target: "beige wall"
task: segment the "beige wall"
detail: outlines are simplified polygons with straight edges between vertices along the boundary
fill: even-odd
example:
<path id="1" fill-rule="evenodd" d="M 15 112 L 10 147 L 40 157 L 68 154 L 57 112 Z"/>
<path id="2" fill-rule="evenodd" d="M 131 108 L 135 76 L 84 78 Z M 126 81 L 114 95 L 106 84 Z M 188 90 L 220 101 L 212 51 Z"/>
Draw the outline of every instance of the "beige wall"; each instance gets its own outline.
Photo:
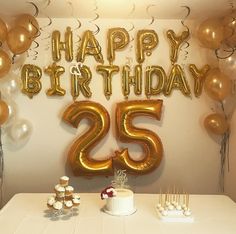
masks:
<path id="1" fill-rule="evenodd" d="M 139 126 L 149 129 L 158 134 L 164 145 L 164 158 L 159 168 L 147 175 L 129 176 L 129 182 L 135 192 L 150 193 L 158 193 L 160 188 L 164 189 L 170 186 L 176 186 L 184 189 L 190 193 L 218 193 L 219 164 L 220 160 L 219 153 L 219 142 L 211 138 L 202 127 L 202 119 L 210 110 L 212 104 L 204 95 L 198 99 L 193 96 L 193 79 L 189 73 L 187 65 L 194 62 L 199 68 L 205 64 L 204 50 L 202 50 L 192 37 L 188 51 L 187 60 L 184 60 L 184 52 L 180 53 L 179 64 L 184 64 L 187 80 L 191 88 L 192 94 L 191 98 L 186 97 L 176 89 L 169 98 L 162 95 L 155 97 L 163 99 L 164 105 L 161 121 L 149 120 L 145 118 L 139 118 L 134 122 Z M 59 177 L 65 174 L 71 176 L 72 184 L 79 191 L 99 191 L 110 183 L 112 178 L 99 177 L 95 178 L 74 177 L 66 162 L 68 148 L 78 135 L 86 131 L 87 127 L 87 122 L 83 120 L 77 131 L 61 122 L 61 117 L 65 107 L 71 103 L 69 69 L 70 63 L 64 61 L 64 57 L 58 64 L 65 67 L 66 71 L 61 80 L 62 86 L 67 90 L 67 94 L 60 98 L 48 98 L 44 92 L 50 87 L 48 76 L 42 75 L 42 91 L 31 100 L 21 94 L 17 97 L 16 102 L 19 108 L 19 116 L 29 119 L 33 125 L 33 134 L 30 140 L 23 148 L 10 144 L 6 136 L 3 136 L 5 165 L 4 184 L 4 197 L 6 201 L 16 193 L 23 192 L 51 192 Z M 92 152 L 93 157 L 99 159 L 109 156 L 114 156 L 114 151 L 121 147 L 129 147 L 134 160 L 140 159 L 141 152 L 139 147 L 134 144 L 122 144 L 115 139 L 114 114 L 116 103 L 124 100 L 121 90 L 120 74 L 113 76 L 113 93 L 111 98 L 108 102 L 103 94 L 103 83 L 101 75 L 95 73 L 95 63 L 93 58 L 88 58 L 85 64 L 91 67 L 93 75 L 91 87 L 93 95 L 90 101 L 96 101 L 104 105 L 110 114 L 111 118 L 111 128 L 108 135 Z M 147 28 L 156 30 L 159 37 L 159 46 L 153 53 L 151 57 L 147 58 L 143 66 L 154 65 L 161 65 L 168 74 L 171 67 L 169 56 L 169 45 L 164 33 L 170 28 L 180 33 L 184 29 L 179 20 L 170 20 L 156 21 L 150 26 L 150 20 L 104 20 L 96 21 L 100 28 L 97 38 L 101 44 L 105 60 L 106 58 L 106 29 L 113 27 L 124 27 L 128 30 L 134 23 L 135 29 L 129 34 L 133 34 L 139 29 Z M 74 29 L 77 25 L 75 19 L 53 19 L 53 24 L 49 27 L 45 28 L 40 38 L 36 39 L 40 45 L 38 49 L 39 55 L 37 61 L 32 61 L 32 57 L 28 58 L 26 62 L 38 65 L 43 68 L 52 63 L 51 51 L 45 49 L 50 41 L 42 39 L 56 29 L 60 29 L 63 35 L 67 25 Z M 135 44 L 122 52 L 117 53 L 115 64 L 121 66 L 125 64 L 127 56 L 132 56 L 135 65 L 134 48 Z M 94 25 L 87 20 L 83 20 L 81 29 L 77 32 L 81 35 L 87 29 L 94 30 Z M 146 99 L 144 93 L 139 97 L 131 94 L 129 100 Z M 40 25 L 47 25 L 47 20 L 41 20 Z M 82 96 L 78 100 L 85 100 Z M 232 184 L 232 190 L 236 187 Z M 232 167 L 232 177 L 234 172 Z M 232 131 L 232 140 L 234 135 Z"/>
<path id="2" fill-rule="evenodd" d="M 225 191 L 227 195 L 228 195 L 236 202 L 236 162 L 236 149 L 235 145 L 236 137 L 236 115 L 235 112 L 231 121 L 231 127 L 230 146 L 230 151 L 229 156 L 230 164 L 229 173 L 228 171 L 226 172 L 225 181 Z"/>

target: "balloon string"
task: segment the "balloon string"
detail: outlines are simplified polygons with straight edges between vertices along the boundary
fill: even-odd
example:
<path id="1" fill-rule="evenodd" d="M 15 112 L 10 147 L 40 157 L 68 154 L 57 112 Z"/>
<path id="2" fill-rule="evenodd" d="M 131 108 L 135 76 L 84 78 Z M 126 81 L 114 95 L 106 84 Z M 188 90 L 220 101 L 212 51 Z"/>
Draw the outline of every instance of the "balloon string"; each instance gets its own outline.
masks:
<path id="1" fill-rule="evenodd" d="M 186 61 L 188 57 L 189 52 L 188 52 L 187 48 L 188 49 L 190 45 L 188 41 L 187 42 L 187 38 L 183 43 L 181 47 L 180 46 L 180 51 L 183 51 L 184 49 L 184 59 L 182 60 Z M 181 7 L 186 9 L 187 10 L 187 14 L 185 16 L 181 21 L 181 24 L 184 25 L 182 26 L 186 28 L 188 33 L 190 32 L 189 28 L 186 24 L 185 22 L 189 16 L 191 12 L 191 10 L 189 6 L 181 6 Z"/>
<path id="2" fill-rule="evenodd" d="M 221 192 L 224 192 L 224 184 L 225 170 L 225 165 L 227 160 L 227 165 L 228 173 L 230 170 L 230 160 L 229 156 L 230 148 L 229 142 L 230 138 L 230 129 L 228 129 L 223 135 L 221 141 L 221 146 L 220 150 L 221 160 L 220 177 L 219 181 L 220 185 L 220 188 Z M 230 116 L 227 116 L 225 112 L 225 108 L 223 103 L 224 102 L 220 101 L 220 105 L 223 113 L 226 120 L 227 122 L 230 118 Z"/>
<path id="3" fill-rule="evenodd" d="M 154 16 L 149 14 L 150 7 L 151 8 L 157 6 L 155 4 L 151 4 L 146 7 L 146 11 L 147 15 L 151 17 L 151 20 L 149 24 L 147 25 L 152 25 L 154 23 L 155 19 L 155 17 Z"/>

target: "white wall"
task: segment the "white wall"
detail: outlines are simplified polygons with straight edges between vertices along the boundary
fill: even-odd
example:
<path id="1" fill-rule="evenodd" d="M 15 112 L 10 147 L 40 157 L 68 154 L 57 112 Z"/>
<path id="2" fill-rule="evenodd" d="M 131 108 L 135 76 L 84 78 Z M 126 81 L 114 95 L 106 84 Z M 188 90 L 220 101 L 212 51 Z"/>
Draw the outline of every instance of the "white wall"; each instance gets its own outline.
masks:
<path id="1" fill-rule="evenodd" d="M 170 98 L 162 95 L 156 97 L 164 100 L 164 105 L 161 122 L 140 118 L 134 122 L 138 125 L 156 132 L 161 138 L 164 148 L 164 158 L 159 168 L 147 175 L 129 176 L 129 182 L 135 192 L 143 192 L 157 193 L 161 187 L 163 189 L 174 185 L 185 189 L 191 193 L 218 193 L 218 178 L 220 158 L 218 142 L 212 139 L 203 128 L 201 122 L 204 116 L 209 113 L 211 105 L 204 94 L 198 99 L 193 96 L 193 79 L 187 69 L 187 64 L 194 63 L 199 67 L 205 64 L 205 58 L 204 51 L 191 38 L 187 59 L 183 61 L 184 53 L 180 53 L 179 64 L 184 64 L 187 77 L 192 93 L 192 98 L 185 97 L 180 91 L 174 91 Z M 74 177 L 66 162 L 68 148 L 78 135 L 86 131 L 87 121 L 83 121 L 76 132 L 60 120 L 64 109 L 72 102 L 70 91 L 69 63 L 63 58 L 58 64 L 65 66 L 66 71 L 61 80 L 62 87 L 66 88 L 67 94 L 63 97 L 48 98 L 45 93 L 50 86 L 48 76 L 44 74 L 41 80 L 43 87 L 41 92 L 31 100 L 21 93 L 15 100 L 19 108 L 19 116 L 29 119 L 33 125 L 33 135 L 25 147 L 17 148 L 9 144 L 7 137 L 3 135 L 3 143 L 5 164 L 4 185 L 4 196 L 5 202 L 16 193 L 23 192 L 51 192 L 59 177 L 65 174 L 71 177 L 71 183 L 79 191 L 99 191 L 110 183 L 112 178 L 98 177 L 94 178 Z M 100 32 L 96 37 L 101 45 L 104 57 L 106 60 L 106 31 L 112 27 L 124 27 L 128 30 L 134 24 L 135 28 L 130 34 L 134 34 L 140 28 L 155 29 L 159 37 L 159 45 L 151 57 L 147 58 L 143 66 L 152 65 L 161 65 L 167 73 L 171 67 L 169 52 L 169 46 L 164 34 L 169 28 L 179 32 L 184 29 L 179 20 L 157 20 L 149 26 L 150 20 L 112 20 L 100 19 L 96 21 L 100 28 Z M 116 103 L 124 100 L 121 90 L 121 78 L 119 73 L 113 77 L 113 95 L 108 102 L 103 94 L 103 81 L 101 76 L 94 71 L 97 64 L 93 58 L 87 58 L 86 63 L 92 70 L 93 76 L 91 84 L 92 96 L 91 101 L 99 102 L 106 107 L 111 117 L 111 128 L 108 135 L 93 151 L 95 158 L 101 158 L 108 155 L 112 156 L 119 146 L 129 146 L 131 154 L 138 159 L 141 153 L 139 147 L 128 144 L 122 144 L 115 139 L 114 112 Z M 51 49 L 45 50 L 50 40 L 42 39 L 57 28 L 64 34 L 67 25 L 74 29 L 77 25 L 75 19 L 53 19 L 53 25 L 44 28 L 41 36 L 37 40 L 41 46 L 37 49 L 40 54 L 35 62 L 30 56 L 25 63 L 38 64 L 42 69 L 52 63 Z M 125 65 L 125 56 L 132 56 L 135 65 L 134 46 L 130 54 L 128 49 L 117 54 L 115 65 Z M 77 39 L 76 34 L 81 35 L 87 29 L 94 30 L 94 26 L 89 20 L 82 20 L 82 26 L 78 31 L 74 31 L 74 38 Z M 128 100 L 146 99 L 144 94 L 138 97 L 132 94 Z M 47 19 L 39 21 L 42 28 L 47 24 Z M 82 95 L 78 100 L 85 100 Z"/>

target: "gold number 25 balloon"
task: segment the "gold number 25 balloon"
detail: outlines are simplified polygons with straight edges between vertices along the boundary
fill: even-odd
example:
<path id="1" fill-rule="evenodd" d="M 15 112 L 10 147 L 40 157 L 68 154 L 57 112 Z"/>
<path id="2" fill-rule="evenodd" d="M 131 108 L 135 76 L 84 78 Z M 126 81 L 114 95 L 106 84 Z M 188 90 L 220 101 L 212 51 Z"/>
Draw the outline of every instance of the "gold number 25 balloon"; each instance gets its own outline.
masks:
<path id="1" fill-rule="evenodd" d="M 146 100 L 144 101 L 136 101 L 122 102 L 117 104 L 116 121 L 117 135 L 120 141 L 127 143 L 137 143 L 143 146 L 143 149 L 145 153 L 144 159 L 140 161 L 136 161 L 131 158 L 129 154 L 128 149 L 126 148 L 120 152 L 116 150 L 116 156 L 117 157 L 113 158 L 115 164 L 118 168 L 122 168 L 127 169 L 130 173 L 143 174 L 147 173 L 153 170 L 158 167 L 160 163 L 162 158 L 163 150 L 162 142 L 156 134 L 149 130 L 136 127 L 132 124 L 133 119 L 138 116 L 143 116 L 141 115 L 152 117 L 160 120 L 161 116 L 162 100 Z"/>
<path id="2" fill-rule="evenodd" d="M 112 162 L 112 158 L 105 160 L 97 161 L 93 160 L 89 157 L 89 153 L 96 144 L 106 135 L 109 130 L 110 125 L 110 121 L 109 114 L 103 106 L 98 103 L 87 101 L 81 101 L 79 102 L 75 102 L 66 109 L 63 115 L 63 120 L 74 127 L 77 128 L 81 120 L 85 118 L 90 120 L 91 126 L 89 130 L 84 134 L 77 139 L 75 141 L 71 147 L 68 155 L 71 166 L 75 175 L 81 176 L 104 175 L 110 175 L 113 173 Z"/>

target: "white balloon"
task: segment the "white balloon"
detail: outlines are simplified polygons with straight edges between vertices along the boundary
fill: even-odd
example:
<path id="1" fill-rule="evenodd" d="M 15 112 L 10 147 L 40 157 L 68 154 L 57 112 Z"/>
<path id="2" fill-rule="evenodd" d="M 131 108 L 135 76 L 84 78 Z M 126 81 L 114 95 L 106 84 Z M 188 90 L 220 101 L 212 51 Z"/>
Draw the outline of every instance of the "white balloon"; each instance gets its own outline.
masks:
<path id="1" fill-rule="evenodd" d="M 28 120 L 22 119 L 18 119 L 15 123 L 14 122 L 10 128 L 9 129 L 9 133 L 8 131 L 9 136 L 14 143 L 19 144 L 28 141 L 32 133 L 32 129 L 33 129 L 32 125 Z"/>
<path id="2" fill-rule="evenodd" d="M 10 98 L 14 95 L 18 94 L 20 90 L 20 80 L 17 75 L 11 72 L 1 81 L 0 86 L 0 90 L 3 94 L 3 96 Z"/>
<path id="3" fill-rule="evenodd" d="M 18 69 L 22 69 L 21 68 L 24 64 L 27 57 L 27 52 L 24 52 L 24 53 L 17 55 L 15 55 L 13 59 L 13 63 L 11 67 L 12 70 L 14 71 Z"/>
<path id="4" fill-rule="evenodd" d="M 223 73 L 227 75 L 228 75 L 229 78 L 233 80 L 236 80 L 236 51 L 229 57 L 224 59 L 220 59 L 219 62 L 219 67 L 222 72 Z"/>

